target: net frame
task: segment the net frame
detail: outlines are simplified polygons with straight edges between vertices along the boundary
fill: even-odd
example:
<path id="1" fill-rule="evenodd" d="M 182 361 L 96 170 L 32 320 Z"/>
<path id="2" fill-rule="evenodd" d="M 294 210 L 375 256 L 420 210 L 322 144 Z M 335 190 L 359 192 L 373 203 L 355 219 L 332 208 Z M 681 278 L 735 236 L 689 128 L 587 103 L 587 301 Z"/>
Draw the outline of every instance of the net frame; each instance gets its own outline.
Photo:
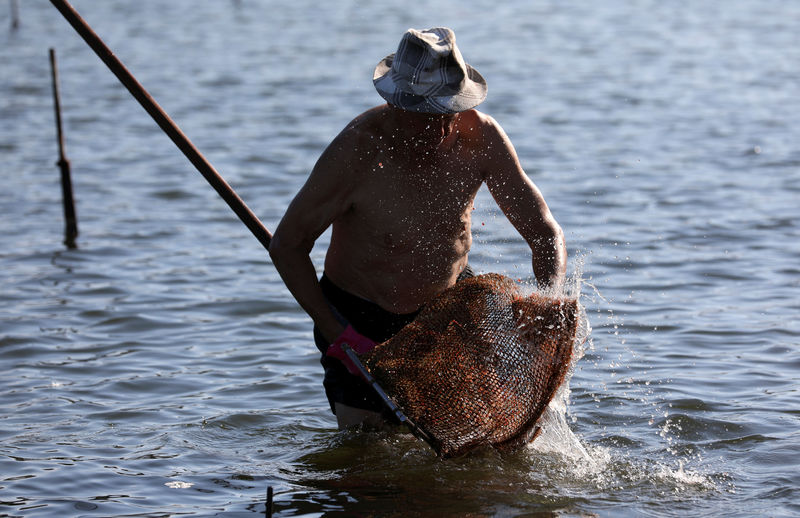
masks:
<path id="1" fill-rule="evenodd" d="M 424 308 L 413 322 L 371 351 L 359 356 L 347 346 L 345 351 L 394 416 L 417 437 L 428 443 L 441 458 L 456 457 L 485 445 L 503 451 L 513 450 L 534 440 L 541 430 L 536 424 L 564 380 L 570 366 L 577 327 L 579 309 L 577 299 L 549 297 L 538 293 L 525 295 L 513 280 L 493 272 L 467 279 L 446 290 Z"/>

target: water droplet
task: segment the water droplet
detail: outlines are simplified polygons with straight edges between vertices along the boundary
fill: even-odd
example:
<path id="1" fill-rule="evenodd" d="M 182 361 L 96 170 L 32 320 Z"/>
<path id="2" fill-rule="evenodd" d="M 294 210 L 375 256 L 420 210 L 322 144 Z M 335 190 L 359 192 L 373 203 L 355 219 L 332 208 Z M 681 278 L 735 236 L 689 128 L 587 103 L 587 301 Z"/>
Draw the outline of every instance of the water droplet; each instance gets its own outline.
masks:
<path id="1" fill-rule="evenodd" d="M 166 484 L 164 485 L 171 488 L 179 489 L 183 489 L 193 487 L 193 483 L 175 480 L 164 483 Z"/>

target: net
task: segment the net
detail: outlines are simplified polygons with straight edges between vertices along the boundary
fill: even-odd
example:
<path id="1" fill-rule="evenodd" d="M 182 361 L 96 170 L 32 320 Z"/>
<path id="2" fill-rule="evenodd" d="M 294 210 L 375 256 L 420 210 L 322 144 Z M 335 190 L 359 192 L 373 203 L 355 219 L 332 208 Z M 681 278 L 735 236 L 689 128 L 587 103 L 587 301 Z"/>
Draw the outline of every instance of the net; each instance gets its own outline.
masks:
<path id="1" fill-rule="evenodd" d="M 487 445 L 503 450 L 514 449 L 533 440 L 539 431 L 536 423 L 561 384 L 569 368 L 577 325 L 578 305 L 575 299 L 556 299 L 537 294 L 525 296 L 512 280 L 499 274 L 485 274 L 461 281 L 427 305 L 414 321 L 393 337 L 359 358 L 368 372 L 393 403 L 399 407 L 424 439 L 443 457 L 453 457 Z"/>

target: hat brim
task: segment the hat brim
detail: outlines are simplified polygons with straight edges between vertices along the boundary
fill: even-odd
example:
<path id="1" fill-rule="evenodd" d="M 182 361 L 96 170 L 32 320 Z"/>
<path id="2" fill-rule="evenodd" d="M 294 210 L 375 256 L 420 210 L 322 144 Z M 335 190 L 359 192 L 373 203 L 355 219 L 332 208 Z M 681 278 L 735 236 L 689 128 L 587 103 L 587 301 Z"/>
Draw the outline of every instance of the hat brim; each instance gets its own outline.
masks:
<path id="1" fill-rule="evenodd" d="M 373 75 L 373 83 L 379 94 L 390 104 L 409 111 L 425 113 L 455 113 L 472 109 L 485 100 L 488 90 L 486 82 L 480 73 L 468 64 L 466 65 L 467 75 L 459 86 L 458 91 L 444 95 L 438 95 L 422 96 L 402 90 L 392 77 L 391 70 L 394 54 L 390 54 L 378 63 Z"/>

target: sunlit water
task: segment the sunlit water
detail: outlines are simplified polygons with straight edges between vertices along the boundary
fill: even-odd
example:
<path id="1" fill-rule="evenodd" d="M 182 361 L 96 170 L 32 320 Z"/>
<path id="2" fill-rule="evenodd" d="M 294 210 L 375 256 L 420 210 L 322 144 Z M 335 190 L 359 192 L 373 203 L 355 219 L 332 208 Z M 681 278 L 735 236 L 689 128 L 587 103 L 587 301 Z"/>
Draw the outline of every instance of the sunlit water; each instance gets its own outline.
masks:
<path id="1" fill-rule="evenodd" d="M 503 125 L 567 235 L 572 274 L 578 277 L 587 335 L 569 382 L 544 417 L 545 431 L 529 450 L 505 456 L 489 451 L 443 462 L 406 433 L 338 432 L 325 399 L 309 321 L 287 293 L 263 249 L 46 0 L 20 1 L 20 28 L 12 32 L 7 5 L 0 5 L 0 364 L 0 514 L 38 516 L 263 514 L 267 486 L 275 489 L 275 512 L 282 516 L 350 515 L 373 516 L 686 516 L 797 516 L 800 512 L 800 421 L 798 325 L 800 143 L 800 4 L 780 1 L 633 2 L 442 2 L 426 9 L 378 2 L 156 1 L 75 1 L 75 6 L 271 229 L 328 141 L 357 113 L 381 101 L 370 85 L 372 69 L 408 27 L 452 26 L 465 56 L 489 81 L 489 97 L 482 107 Z M 473 267 L 531 281 L 529 253 L 484 191 L 474 217 Z M 57 48 L 68 153 L 72 164 L 81 236 L 76 250 L 61 245 L 63 231 L 47 50 Z M 321 264 L 328 236 L 324 234 L 312 257 Z"/>

